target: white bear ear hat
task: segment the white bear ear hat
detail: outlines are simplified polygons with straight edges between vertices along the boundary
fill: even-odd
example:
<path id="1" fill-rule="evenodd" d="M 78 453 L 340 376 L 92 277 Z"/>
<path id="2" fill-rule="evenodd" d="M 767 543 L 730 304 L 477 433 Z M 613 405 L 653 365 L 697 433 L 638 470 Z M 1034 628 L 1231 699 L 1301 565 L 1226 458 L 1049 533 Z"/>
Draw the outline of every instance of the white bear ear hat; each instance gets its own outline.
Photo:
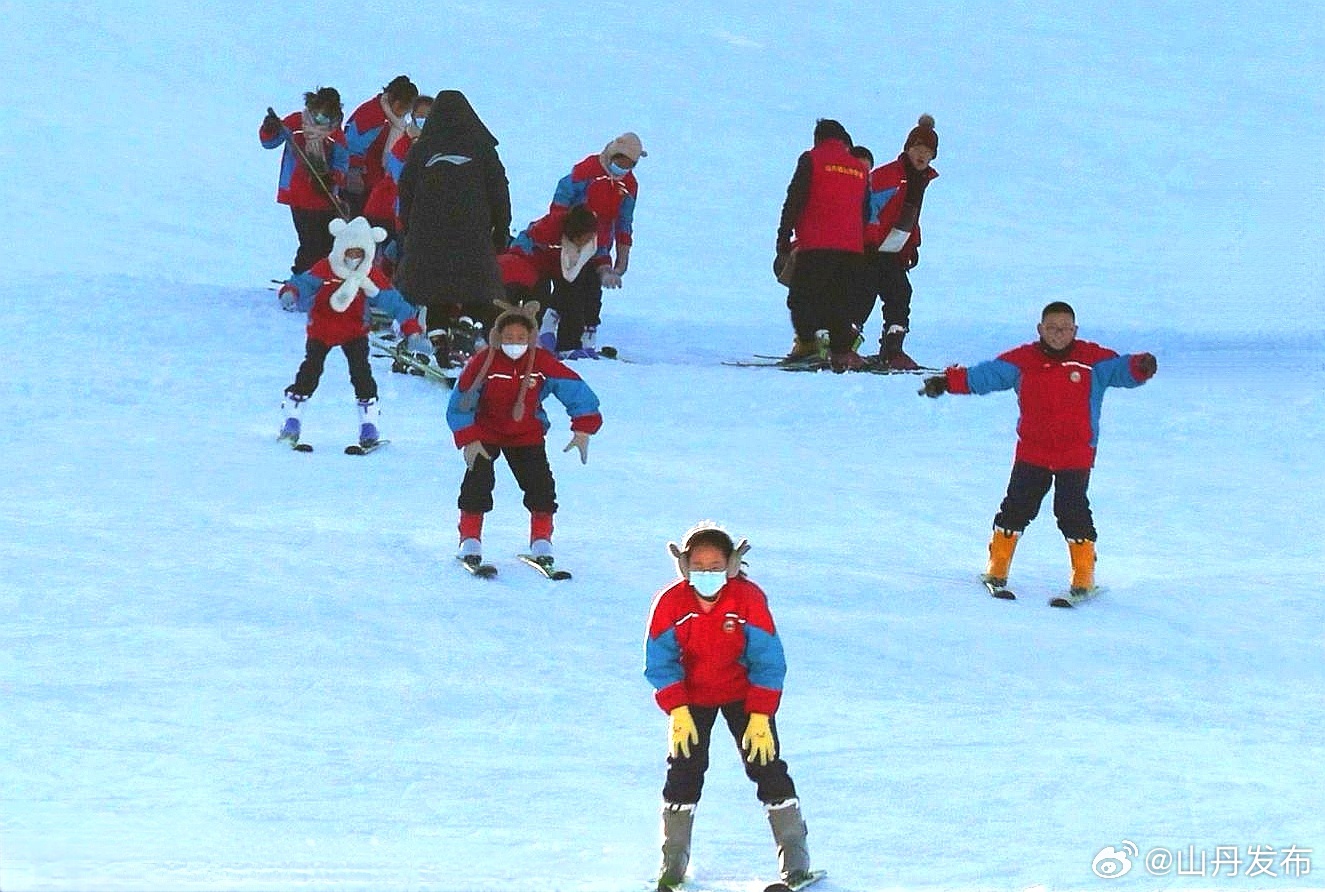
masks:
<path id="1" fill-rule="evenodd" d="M 361 289 L 368 297 L 376 296 L 380 290 L 369 277 L 377 244 L 385 240 L 388 235 L 383 228 L 372 226 L 364 217 L 360 216 L 348 221 L 334 218 L 328 226 L 333 239 L 333 247 L 328 259 L 333 273 L 343 281 L 330 298 L 331 308 L 337 312 L 345 312 Z M 359 247 L 364 253 L 364 259 L 352 267 L 345 259 L 346 250 Z"/>

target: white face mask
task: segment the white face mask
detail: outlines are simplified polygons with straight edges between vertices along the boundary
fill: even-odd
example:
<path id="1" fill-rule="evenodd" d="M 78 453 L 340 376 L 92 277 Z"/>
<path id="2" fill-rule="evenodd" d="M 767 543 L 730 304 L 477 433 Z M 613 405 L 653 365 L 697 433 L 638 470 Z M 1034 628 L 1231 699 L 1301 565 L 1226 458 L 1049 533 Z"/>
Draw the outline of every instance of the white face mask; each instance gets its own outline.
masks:
<path id="1" fill-rule="evenodd" d="M 528 344 L 519 343 L 511 344 L 505 343 L 501 345 L 501 349 L 511 360 L 517 360 L 527 352 L 528 348 Z"/>
<path id="2" fill-rule="evenodd" d="M 714 600 L 727 581 L 727 574 L 725 570 L 713 570 L 709 571 L 691 570 L 689 574 L 690 584 L 694 587 L 701 597 L 707 600 Z"/>

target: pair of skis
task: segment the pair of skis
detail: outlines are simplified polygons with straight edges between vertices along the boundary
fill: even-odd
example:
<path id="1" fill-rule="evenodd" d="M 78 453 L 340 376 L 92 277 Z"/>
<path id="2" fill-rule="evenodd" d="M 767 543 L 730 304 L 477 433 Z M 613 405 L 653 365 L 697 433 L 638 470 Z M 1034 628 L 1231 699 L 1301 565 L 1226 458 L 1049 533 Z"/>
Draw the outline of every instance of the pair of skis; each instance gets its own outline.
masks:
<path id="1" fill-rule="evenodd" d="M 555 581 L 571 580 L 572 575 L 569 571 L 556 567 L 554 559 L 549 556 L 537 556 L 521 553 L 516 558 L 546 578 Z M 496 577 L 499 571 L 496 565 L 484 562 L 477 554 L 457 558 L 462 567 L 476 577 L 487 579 Z"/>
<path id="2" fill-rule="evenodd" d="M 369 442 L 358 442 L 347 445 L 344 449 L 344 454 L 361 456 L 368 455 L 391 442 L 385 438 Z M 300 441 L 297 437 L 278 437 L 279 442 L 287 444 L 294 451 L 304 453 L 311 453 L 315 450 L 312 444 Z"/>
<path id="3" fill-rule="evenodd" d="M 1051 598 L 1048 602 L 1049 606 L 1059 608 L 1073 608 L 1096 597 L 1102 590 L 1098 587 L 1087 589 L 1072 589 Z M 1008 588 L 1005 580 L 983 575 L 979 579 L 992 597 L 1004 600 L 1017 600 L 1017 595 Z"/>
<path id="4" fill-rule="evenodd" d="M 794 880 L 775 882 L 766 886 L 762 892 L 799 892 L 827 877 L 827 872 L 823 870 L 815 870 Z M 695 888 L 683 882 L 675 885 L 659 883 L 656 888 L 656 892 L 688 892 Z"/>
<path id="5" fill-rule="evenodd" d="M 786 371 L 799 372 L 831 371 L 831 362 L 826 358 L 816 356 L 799 359 L 791 359 L 769 355 L 755 354 L 753 360 L 735 360 L 723 361 L 723 365 L 734 367 L 759 368 L 775 368 Z M 919 367 L 915 369 L 893 369 L 877 363 L 869 363 L 863 368 L 855 371 L 879 375 L 911 375 L 934 374 L 943 370 L 930 367 Z"/>
<path id="6" fill-rule="evenodd" d="M 404 341 L 386 333 L 373 332 L 369 334 L 370 346 L 376 351 L 373 355 L 392 359 L 392 371 L 417 375 L 449 389 L 453 388 L 459 369 L 442 369 L 425 355 L 417 355 L 405 349 Z"/>

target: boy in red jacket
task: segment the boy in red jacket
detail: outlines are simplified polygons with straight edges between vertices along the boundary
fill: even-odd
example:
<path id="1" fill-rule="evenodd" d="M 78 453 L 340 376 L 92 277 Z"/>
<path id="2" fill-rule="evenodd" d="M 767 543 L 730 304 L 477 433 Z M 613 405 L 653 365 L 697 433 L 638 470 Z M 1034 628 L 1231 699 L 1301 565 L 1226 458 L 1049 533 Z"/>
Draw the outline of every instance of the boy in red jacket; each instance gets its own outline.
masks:
<path id="1" fill-rule="evenodd" d="M 392 286 L 384 273 L 372 265 L 376 246 L 387 236 L 383 229 L 370 226 L 365 218 L 359 216 L 348 222 L 337 217 L 327 227 L 334 241 L 330 255 L 316 262 L 309 271 L 294 276 L 280 289 L 279 298 L 285 310 L 308 312 L 306 351 L 294 382 L 285 390 L 287 416 L 278 438 L 297 447 L 301 431 L 300 409 L 318 387 L 329 350 L 339 345 L 347 361 L 360 415 L 359 444 L 365 448 L 377 445 L 378 389 L 370 367 L 368 338 L 372 308 L 377 307 L 393 316 L 405 336 L 417 336 L 423 331 L 415 316 L 417 310 Z"/>
<path id="2" fill-rule="evenodd" d="M 778 850 L 781 877 L 785 883 L 798 884 L 811 876 L 805 829 L 794 784 L 783 761 L 773 716 L 779 705 L 786 668 L 783 650 L 763 591 L 742 572 L 742 559 L 749 547 L 744 539 L 737 546 L 724 529 L 705 521 L 687 532 L 680 546 L 668 544 L 682 578 L 657 595 L 652 607 L 645 650 L 645 675 L 655 689 L 655 701 L 670 717 L 668 770 L 663 792 L 663 856 L 658 887 L 661 892 L 681 885 L 689 860 L 691 831 L 708 764 L 712 729 L 720 713 L 744 755 L 746 775 L 755 782 L 758 799 L 764 803 Z"/>
<path id="3" fill-rule="evenodd" d="M 462 450 L 467 468 L 458 497 L 460 545 L 459 559 L 474 568 L 481 564 L 481 534 L 484 515 L 493 508 L 494 460 L 503 454 L 524 496 L 523 503 L 530 513 L 530 555 L 547 570 L 552 570 L 553 515 L 557 509 L 555 485 L 544 442 L 551 423 L 541 405 L 548 395 L 558 398 L 571 418 L 572 441 L 562 451 L 579 450 L 582 463 L 587 463 L 588 440 L 602 426 L 598 397 L 577 374 L 536 343 L 538 303 L 532 302 L 516 307 L 499 300 L 495 303 L 504 309 L 494 322 L 489 343 L 468 361 L 451 393 L 446 416 L 457 446 Z"/>
<path id="4" fill-rule="evenodd" d="M 1017 541 L 1037 512 L 1051 485 L 1055 491 L 1053 507 L 1058 526 L 1067 541 L 1071 563 L 1070 601 L 1081 600 L 1095 594 L 1096 532 L 1086 492 L 1095 458 L 1100 414 L 1105 389 L 1112 387 L 1138 387 L 1156 374 L 1157 362 L 1151 353 L 1122 355 L 1092 342 L 1076 340 L 1077 327 L 1073 308 L 1062 301 L 1046 305 L 1037 329 L 1040 338 L 971 367 L 951 366 L 943 375 L 928 377 L 920 394 L 935 398 L 944 393 L 984 394 L 1000 390 L 1016 389 L 1020 408 L 1016 454 L 1007 493 L 995 518 L 988 567 L 982 579 L 995 597 L 1013 598 L 1005 586 Z"/>

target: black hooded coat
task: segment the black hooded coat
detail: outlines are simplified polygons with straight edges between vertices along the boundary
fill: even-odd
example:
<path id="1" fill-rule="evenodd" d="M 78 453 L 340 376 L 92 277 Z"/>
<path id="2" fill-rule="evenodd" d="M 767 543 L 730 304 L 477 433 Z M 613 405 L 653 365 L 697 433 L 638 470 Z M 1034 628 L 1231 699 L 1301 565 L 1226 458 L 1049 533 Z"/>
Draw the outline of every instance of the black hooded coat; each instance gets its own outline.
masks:
<path id="1" fill-rule="evenodd" d="M 395 276 L 395 286 L 415 305 L 434 307 L 457 305 L 489 324 L 497 309 L 490 302 L 505 295 L 495 254 L 509 239 L 511 208 L 508 179 L 496 150 L 497 141 L 460 91 L 448 90 L 438 94 L 421 133 L 409 151 L 399 182 L 400 218 L 404 224 L 403 256 Z"/>

